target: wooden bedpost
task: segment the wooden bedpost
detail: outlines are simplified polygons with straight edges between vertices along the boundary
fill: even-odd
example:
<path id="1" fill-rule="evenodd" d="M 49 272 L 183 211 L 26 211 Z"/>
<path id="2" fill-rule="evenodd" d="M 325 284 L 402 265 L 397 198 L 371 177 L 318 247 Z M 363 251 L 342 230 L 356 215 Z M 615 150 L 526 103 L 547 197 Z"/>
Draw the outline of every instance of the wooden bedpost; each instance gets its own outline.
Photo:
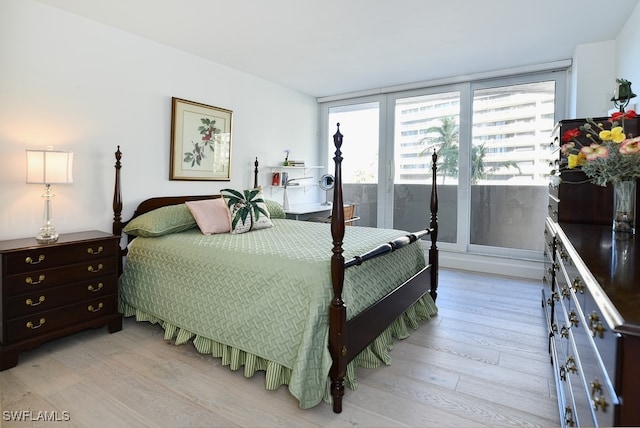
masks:
<path id="1" fill-rule="evenodd" d="M 438 227 L 438 209 L 437 180 L 437 156 L 435 148 L 432 157 L 432 187 L 430 203 L 430 209 L 431 213 L 430 222 L 430 229 L 432 230 L 430 234 L 431 240 L 431 246 L 429 250 L 429 262 L 431 265 L 431 283 L 430 294 L 434 301 L 436 300 L 437 296 L 438 280 L 439 262 L 439 251 L 437 247 Z"/>
<path id="2" fill-rule="evenodd" d="M 258 168 L 259 164 L 257 156 L 254 163 L 254 182 L 253 189 L 258 188 L 258 174 L 259 170 Z"/>
<path id="3" fill-rule="evenodd" d="M 329 348 L 333 363 L 330 371 L 331 385 L 331 393 L 333 401 L 333 411 L 340 414 L 342 410 L 342 398 L 344 394 L 344 379 L 346 375 L 347 357 L 346 338 L 346 307 L 342 298 L 342 294 L 345 271 L 343 251 L 343 241 L 345 230 L 342 187 L 341 169 L 342 155 L 341 150 L 343 136 L 340 132 L 338 123 L 336 133 L 333 137 L 336 149 L 334 158 L 335 168 L 334 176 L 335 180 L 332 211 L 331 230 L 333 241 L 331 264 L 331 275 L 333 290 L 333 296 L 329 310 Z"/>
<path id="4" fill-rule="evenodd" d="M 122 236 L 122 202 L 120 178 L 121 162 L 122 153 L 119 144 L 115 153 L 115 184 L 113 200 L 113 206 L 112 204 L 114 215 L 112 229 L 112 233 L 117 236 Z M 118 277 L 122 272 L 122 257 L 118 257 Z M 120 248 L 120 244 L 118 244 L 119 251 L 123 251 Z"/>
<path id="5" fill-rule="evenodd" d="M 122 204 L 121 187 L 120 180 L 121 160 L 122 154 L 120 150 L 120 146 L 118 144 L 115 154 L 116 161 L 115 165 L 115 184 L 113 200 L 113 210 L 114 214 L 113 223 L 113 235 L 120 235 L 122 232 L 121 213 L 122 215 Z"/>

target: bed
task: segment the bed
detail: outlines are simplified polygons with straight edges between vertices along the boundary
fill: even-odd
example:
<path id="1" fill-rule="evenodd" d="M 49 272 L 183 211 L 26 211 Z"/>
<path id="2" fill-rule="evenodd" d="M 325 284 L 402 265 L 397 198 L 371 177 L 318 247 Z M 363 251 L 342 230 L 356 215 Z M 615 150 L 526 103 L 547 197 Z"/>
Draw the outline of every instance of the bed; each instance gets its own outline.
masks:
<path id="1" fill-rule="evenodd" d="M 394 338 L 403 338 L 422 321 L 435 315 L 438 279 L 436 157 L 433 153 L 429 227 L 415 233 L 357 226 L 345 228 L 342 187 L 342 135 L 339 128 L 333 138 L 335 146 L 335 180 L 331 224 L 287 220 L 271 205 L 270 226 L 245 233 L 214 233 L 206 236 L 199 224 L 174 227 L 175 217 L 186 218 L 185 205 L 192 207 L 196 201 L 215 201 L 220 195 L 153 197 L 140 203 L 129 221 L 122 221 L 121 157 L 120 147 L 116 150 L 113 233 L 117 235 L 128 234 L 128 245 L 121 249 L 119 309 L 124 315 L 163 325 L 166 339 L 178 344 L 192 342 L 198 351 L 213 355 L 234 370 L 243 368 L 245 377 L 264 370 L 266 389 L 275 389 L 285 384 L 302 409 L 312 407 L 324 400 L 332 404 L 334 413 L 341 413 L 345 386 L 356 388 L 355 366 L 373 367 L 391 362 L 389 352 Z M 148 233 L 148 221 L 160 225 L 161 233 Z M 421 237 L 430 237 L 427 264 Z M 256 158 L 253 188 L 258 188 L 258 162 Z M 225 203 L 233 212 L 235 205 L 224 195 Z"/>

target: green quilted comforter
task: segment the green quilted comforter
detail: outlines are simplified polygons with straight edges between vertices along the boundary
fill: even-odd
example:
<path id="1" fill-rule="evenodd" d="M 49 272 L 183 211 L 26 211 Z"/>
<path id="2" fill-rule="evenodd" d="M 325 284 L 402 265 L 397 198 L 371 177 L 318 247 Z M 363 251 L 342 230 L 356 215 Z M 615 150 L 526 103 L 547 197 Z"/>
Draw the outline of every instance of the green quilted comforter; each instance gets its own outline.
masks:
<path id="1" fill-rule="evenodd" d="M 274 227 L 238 235 L 226 234 L 205 236 L 196 228 L 184 232 L 152 238 L 137 238 L 131 243 L 124 272 L 120 279 L 120 309 L 127 316 L 137 315 L 138 319 L 163 323 L 166 338 L 176 338 L 177 344 L 191 339 L 198 350 L 221 358 L 234 369 L 245 366 L 245 375 L 250 376 L 257 370 L 265 370 L 267 374 L 267 389 L 288 383 L 290 392 L 298 399 L 302 408 L 314 406 L 327 396 L 327 376 L 332 362 L 328 350 L 328 309 L 332 295 L 330 264 L 332 241 L 329 224 L 273 219 Z M 377 300 L 425 266 L 423 243 L 419 241 L 403 249 L 346 271 L 343 297 L 349 319 Z M 344 255 L 347 260 L 406 233 L 401 231 L 348 226 L 344 240 Z M 418 319 L 427 318 L 437 311 L 431 297 L 426 294 L 419 303 Z"/>

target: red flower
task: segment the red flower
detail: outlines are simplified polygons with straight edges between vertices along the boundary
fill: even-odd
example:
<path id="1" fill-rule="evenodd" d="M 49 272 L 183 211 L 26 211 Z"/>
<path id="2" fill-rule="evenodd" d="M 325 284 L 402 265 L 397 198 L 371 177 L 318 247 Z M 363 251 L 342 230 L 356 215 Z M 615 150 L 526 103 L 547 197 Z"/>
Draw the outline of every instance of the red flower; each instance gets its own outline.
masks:
<path id="1" fill-rule="evenodd" d="M 637 117 L 636 111 L 632 110 L 628 110 L 630 111 L 622 112 L 614 112 L 609 120 L 609 122 L 617 121 L 621 119 L 631 119 Z"/>
<path id="2" fill-rule="evenodd" d="M 562 142 L 567 142 L 571 141 L 575 138 L 579 137 L 581 134 L 580 130 L 578 128 L 574 128 L 574 129 L 567 130 L 562 136 Z"/>

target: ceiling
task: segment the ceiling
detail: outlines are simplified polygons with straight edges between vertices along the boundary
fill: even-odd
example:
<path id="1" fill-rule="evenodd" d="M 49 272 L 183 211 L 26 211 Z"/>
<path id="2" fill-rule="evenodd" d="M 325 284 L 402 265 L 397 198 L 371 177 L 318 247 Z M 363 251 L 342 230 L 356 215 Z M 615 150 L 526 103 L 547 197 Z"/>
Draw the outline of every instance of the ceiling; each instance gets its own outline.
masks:
<path id="1" fill-rule="evenodd" d="M 640 0 L 540 0 L 532 1 L 496 0 L 322 0 L 120 0 L 98 1 L 76 0 L 38 0 L 38 1 L 211 60 L 316 97 L 328 96 L 486 72 L 515 67 L 523 67 L 571 58 L 577 45 L 614 39 Z"/>

